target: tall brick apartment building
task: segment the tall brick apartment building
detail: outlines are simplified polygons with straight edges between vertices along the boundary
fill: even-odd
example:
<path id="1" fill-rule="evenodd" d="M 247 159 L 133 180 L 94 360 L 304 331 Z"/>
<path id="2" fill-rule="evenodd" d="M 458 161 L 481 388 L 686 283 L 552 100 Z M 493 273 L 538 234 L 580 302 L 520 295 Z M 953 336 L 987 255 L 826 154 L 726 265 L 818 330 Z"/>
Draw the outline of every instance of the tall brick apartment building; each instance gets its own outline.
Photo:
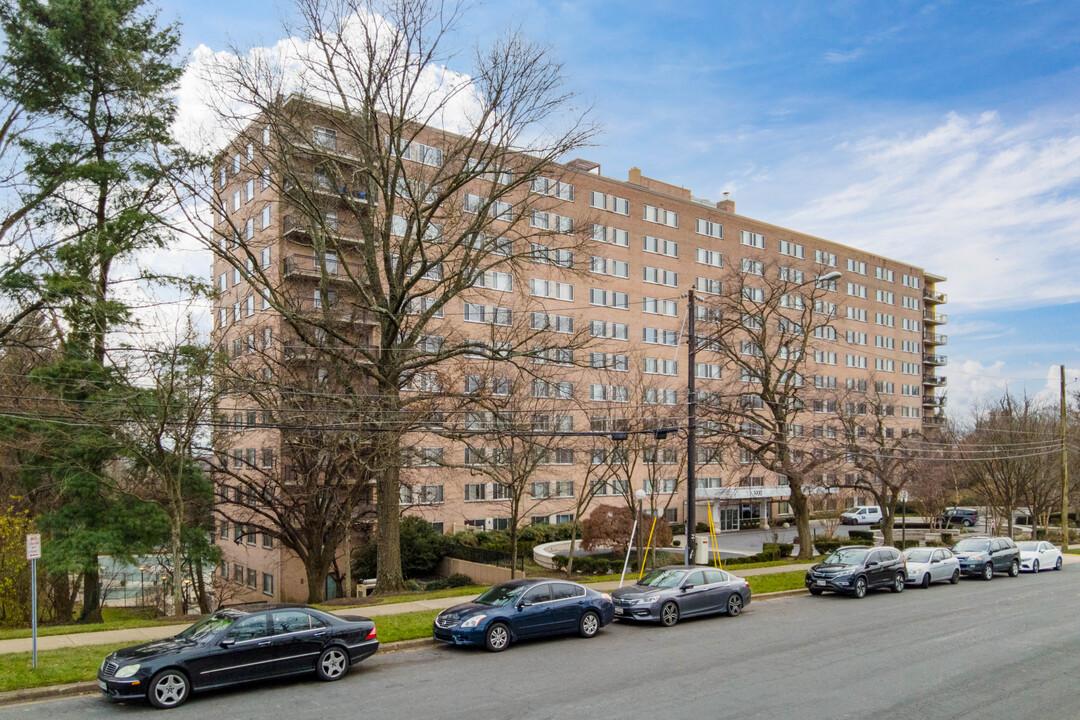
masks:
<path id="1" fill-rule="evenodd" d="M 522 261 L 510 271 L 489 273 L 447 304 L 439 323 L 458 336 L 484 338 L 492 327 L 520 325 L 589 338 L 557 383 L 533 384 L 531 396 L 552 396 L 554 411 L 533 421 L 535 427 L 579 431 L 611 431 L 610 418 L 625 416 L 628 428 L 654 411 L 681 418 L 688 373 L 685 336 L 686 294 L 693 287 L 702 299 L 725 291 L 722 276 L 737 269 L 747 274 L 794 273 L 809 280 L 835 270 L 843 275 L 824 289 L 834 331 L 821 338 L 802 373 L 825 387 L 876 387 L 880 394 L 896 396 L 889 420 L 899 434 L 943 423 L 944 316 L 938 312 L 946 299 L 937 286 L 946 279 L 911 265 L 737 214 L 733 200 L 708 201 L 693 196 L 689 189 L 646 177 L 633 167 L 624 181 L 605 176 L 596 163 L 575 159 L 529 185 L 536 204 L 505 227 L 506 238 L 533 246 L 534 262 Z M 214 174 L 221 253 L 246 253 L 246 268 L 217 256 L 212 273 L 218 294 L 213 337 L 239 363 L 255 351 L 302 359 L 303 349 L 258 285 L 262 281 L 318 310 L 335 296 L 318 290 L 318 279 L 343 274 L 351 261 L 348 243 L 361 241 L 343 206 L 366 202 L 363 193 L 319 173 L 319 156 L 347 164 L 353 155 L 330 121 L 313 114 L 306 143 L 311 151 L 299 159 L 311 173 L 310 194 L 323 198 L 325 224 L 341 242 L 328 251 L 288 199 L 289 184 L 274 176 L 272 129 L 255 123 L 224 154 Z M 469 470 L 465 445 L 433 433 L 416 436 L 414 454 L 432 461 L 411 468 L 401 502 L 405 513 L 420 515 L 447 533 L 468 526 L 498 529 L 507 523 L 505 491 L 491 479 Z M 697 468 L 699 520 L 711 509 L 718 531 L 735 530 L 749 522 L 766 524 L 789 514 L 784 478 L 748 467 L 738 453 L 726 451 Z M 249 532 L 228 508 L 236 493 L 225 484 L 219 532 L 228 576 L 253 596 L 300 601 L 307 597 L 300 563 L 265 534 Z M 570 522 L 587 466 L 596 455 L 556 445 L 531 484 L 526 522 Z M 280 457 L 280 430 L 260 424 L 262 409 L 240 400 L 222 405 L 220 414 L 231 422 L 221 460 L 241 472 L 248 467 L 272 474 Z M 643 485 L 653 496 L 668 495 L 662 509 L 671 520 L 683 520 L 686 510 L 679 481 L 665 481 L 662 465 L 682 466 L 684 454 L 676 441 L 650 457 L 653 468 L 608 481 L 591 506 L 616 502 Z M 745 387 L 700 349 L 695 369 L 698 392 L 746 392 Z M 413 142 L 398 158 L 404 168 L 444 163 L 439 133 L 432 131 L 425 142 Z M 426 379 L 444 392 L 470 393 L 470 386 L 499 380 L 469 373 L 467 356 L 451 378 Z M 483 199 L 482 180 L 476 194 L 461 192 L 460 213 L 471 213 Z M 570 252 L 533 236 L 575 238 Z M 807 426 L 814 424 L 812 408 L 807 408 Z"/>

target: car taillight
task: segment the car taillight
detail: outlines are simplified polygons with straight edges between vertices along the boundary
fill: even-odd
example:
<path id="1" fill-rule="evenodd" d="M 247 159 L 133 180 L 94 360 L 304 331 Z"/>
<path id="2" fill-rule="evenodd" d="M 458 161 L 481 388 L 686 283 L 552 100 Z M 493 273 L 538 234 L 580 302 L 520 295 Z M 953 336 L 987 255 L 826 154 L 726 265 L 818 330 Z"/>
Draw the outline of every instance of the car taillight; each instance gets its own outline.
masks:
<path id="1" fill-rule="evenodd" d="M 368 640 L 376 639 L 377 629 L 373 623 L 373 626 L 368 634 L 365 639 Z"/>
<path id="2" fill-rule="evenodd" d="M 601 593 L 603 599 L 609 602 L 612 602 L 612 598 L 610 594 L 608 593 Z"/>

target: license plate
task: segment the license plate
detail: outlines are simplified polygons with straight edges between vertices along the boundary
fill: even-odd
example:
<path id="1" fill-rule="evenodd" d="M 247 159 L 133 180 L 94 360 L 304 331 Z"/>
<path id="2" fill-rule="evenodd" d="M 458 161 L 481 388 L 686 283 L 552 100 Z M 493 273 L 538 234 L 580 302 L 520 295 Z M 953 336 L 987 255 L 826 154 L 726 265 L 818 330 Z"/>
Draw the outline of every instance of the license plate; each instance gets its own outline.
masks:
<path id="1" fill-rule="evenodd" d="M 827 584 L 828 583 L 824 580 L 817 580 L 816 583 L 817 586 L 826 586 Z"/>
<path id="2" fill-rule="evenodd" d="M 615 608 L 614 613 L 617 615 L 622 615 L 624 611 L 623 610 L 622 608 Z"/>
<path id="3" fill-rule="evenodd" d="M 104 681 L 98 680 L 98 685 L 100 689 L 104 692 L 107 692 L 108 688 L 107 684 Z"/>

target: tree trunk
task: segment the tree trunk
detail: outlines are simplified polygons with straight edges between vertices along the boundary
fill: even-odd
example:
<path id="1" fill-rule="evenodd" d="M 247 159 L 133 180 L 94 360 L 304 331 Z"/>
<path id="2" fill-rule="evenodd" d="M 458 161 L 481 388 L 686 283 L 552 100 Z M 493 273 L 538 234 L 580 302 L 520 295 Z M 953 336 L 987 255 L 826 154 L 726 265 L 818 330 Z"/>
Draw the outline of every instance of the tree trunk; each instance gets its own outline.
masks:
<path id="1" fill-rule="evenodd" d="M 518 550 L 517 543 L 518 532 L 517 523 L 512 523 L 510 529 L 510 534 L 509 538 L 510 542 L 511 572 L 511 580 L 516 579 L 516 571 Z"/>
<path id="2" fill-rule="evenodd" d="M 813 540 L 811 534 L 809 510 L 806 496 L 796 484 L 791 484 L 790 502 L 795 518 L 799 541 L 799 549 L 798 560 L 809 560 L 813 558 Z"/>
<path id="3" fill-rule="evenodd" d="M 309 557 L 305 563 L 305 570 L 308 586 L 308 593 L 307 604 L 322 603 L 325 599 L 325 581 L 329 573 L 330 563 L 323 558 L 317 558 Z"/>
<path id="4" fill-rule="evenodd" d="M 70 624 L 74 623 L 73 598 L 69 576 L 65 571 L 56 575 L 50 575 L 49 581 L 51 586 L 52 602 L 52 620 L 59 624 Z"/>
<path id="5" fill-rule="evenodd" d="M 98 567 L 98 557 L 95 553 L 92 558 L 92 569 L 88 569 L 83 572 L 83 605 L 77 623 L 103 623 L 101 608 L 100 581 L 100 575 Z"/>
<path id="6" fill-rule="evenodd" d="M 399 501 L 400 493 L 399 468 L 396 459 L 384 459 L 384 466 L 378 475 L 376 483 L 377 499 L 376 506 L 377 528 L 377 560 L 376 593 L 385 594 L 403 591 L 405 587 L 403 576 L 400 549 L 400 518 Z"/>
<path id="7" fill-rule="evenodd" d="M 894 535 L 895 517 L 894 512 L 887 502 L 881 504 L 882 514 L 881 529 L 883 536 L 883 544 L 886 546 L 891 546 L 895 543 L 893 539 Z"/>
<path id="8" fill-rule="evenodd" d="M 568 560 L 566 568 L 566 571 L 568 575 L 572 573 L 573 567 L 574 555 L 576 536 L 576 524 L 572 526 L 570 545 L 568 556 Z"/>
<path id="9" fill-rule="evenodd" d="M 202 562 L 200 558 L 195 558 L 193 562 L 193 580 L 195 587 L 196 599 L 198 603 L 201 614 L 208 614 L 212 611 L 207 594 L 203 572 Z"/>
<path id="10" fill-rule="evenodd" d="M 170 541 L 172 558 L 174 583 L 172 591 L 175 616 L 183 613 L 183 575 L 181 571 L 183 562 L 181 531 L 181 519 L 174 513 L 170 519 L 171 529 Z"/>

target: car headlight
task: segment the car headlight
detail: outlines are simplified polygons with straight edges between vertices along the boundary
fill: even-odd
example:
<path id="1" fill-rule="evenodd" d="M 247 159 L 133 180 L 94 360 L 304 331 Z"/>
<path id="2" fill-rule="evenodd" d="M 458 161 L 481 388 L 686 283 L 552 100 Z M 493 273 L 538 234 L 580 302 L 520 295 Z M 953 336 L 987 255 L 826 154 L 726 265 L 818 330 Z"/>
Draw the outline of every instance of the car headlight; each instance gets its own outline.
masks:
<path id="1" fill-rule="evenodd" d="M 125 665 L 118 670 L 115 675 L 116 678 L 127 678 L 133 676 L 140 668 L 140 664 L 132 664 L 130 665 Z"/>
<path id="2" fill-rule="evenodd" d="M 647 597 L 642 600 L 643 603 L 651 603 L 659 600 L 661 596 L 658 594 L 651 596 Z"/>
<path id="3" fill-rule="evenodd" d="M 462 622 L 460 628 L 472 628 L 477 627 L 482 620 L 486 618 L 486 614 L 478 614 L 480 615 L 475 615 Z"/>

